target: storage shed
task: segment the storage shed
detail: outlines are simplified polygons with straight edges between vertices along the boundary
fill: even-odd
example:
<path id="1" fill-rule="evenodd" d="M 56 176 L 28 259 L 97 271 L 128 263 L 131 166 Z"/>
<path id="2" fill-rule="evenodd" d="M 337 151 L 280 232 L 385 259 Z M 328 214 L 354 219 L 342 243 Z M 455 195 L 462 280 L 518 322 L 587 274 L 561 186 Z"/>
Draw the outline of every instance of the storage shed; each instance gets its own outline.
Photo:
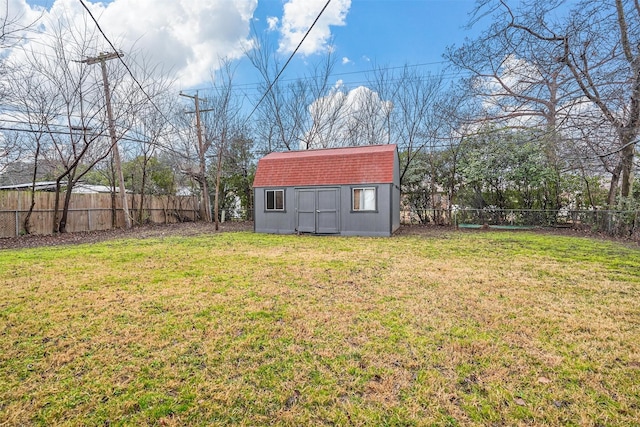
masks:
<path id="1" fill-rule="evenodd" d="M 259 160 L 253 186 L 254 192 L 254 228 L 256 232 L 283 234 L 304 233 L 372 236 L 390 236 L 400 225 L 399 157 L 396 144 L 352 147 L 271 153 Z"/>

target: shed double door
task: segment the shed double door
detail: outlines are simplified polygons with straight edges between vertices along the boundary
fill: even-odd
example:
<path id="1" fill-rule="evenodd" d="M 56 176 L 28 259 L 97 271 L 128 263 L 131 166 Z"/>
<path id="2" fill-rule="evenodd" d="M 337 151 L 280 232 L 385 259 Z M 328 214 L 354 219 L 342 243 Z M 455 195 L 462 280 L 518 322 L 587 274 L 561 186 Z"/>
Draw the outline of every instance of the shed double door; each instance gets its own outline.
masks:
<path id="1" fill-rule="evenodd" d="M 339 216 L 339 198 L 340 192 L 339 188 L 311 188 L 309 189 L 296 189 L 296 207 L 297 211 L 296 226 L 298 232 L 324 234 L 335 234 L 340 232 Z"/>

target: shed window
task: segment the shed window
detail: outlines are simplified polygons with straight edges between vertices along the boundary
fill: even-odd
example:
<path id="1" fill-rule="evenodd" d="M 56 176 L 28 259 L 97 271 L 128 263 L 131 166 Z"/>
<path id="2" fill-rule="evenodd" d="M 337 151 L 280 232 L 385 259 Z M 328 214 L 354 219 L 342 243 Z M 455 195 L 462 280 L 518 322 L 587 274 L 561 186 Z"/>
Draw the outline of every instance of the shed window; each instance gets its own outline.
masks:
<path id="1" fill-rule="evenodd" d="M 353 202 L 353 211 L 376 211 L 376 187 L 371 187 L 369 188 L 353 188 L 352 198 Z"/>
<path id="2" fill-rule="evenodd" d="M 266 211 L 280 211 L 284 210 L 284 190 L 266 190 Z"/>

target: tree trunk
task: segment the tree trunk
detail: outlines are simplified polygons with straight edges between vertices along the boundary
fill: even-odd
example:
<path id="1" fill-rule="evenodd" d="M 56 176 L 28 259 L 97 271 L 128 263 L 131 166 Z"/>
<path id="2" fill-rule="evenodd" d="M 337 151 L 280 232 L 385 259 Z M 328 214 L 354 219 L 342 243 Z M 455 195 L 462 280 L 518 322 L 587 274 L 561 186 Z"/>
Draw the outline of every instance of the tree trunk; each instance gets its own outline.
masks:
<path id="1" fill-rule="evenodd" d="M 607 199 L 607 204 L 608 208 L 612 208 L 615 204 L 616 195 L 622 167 L 622 163 L 621 161 L 611 173 L 611 179 L 610 186 Z"/>
<path id="2" fill-rule="evenodd" d="M 117 227 L 117 213 L 115 185 L 115 183 L 113 187 L 112 185 L 111 196 L 111 202 L 112 222 L 112 229 L 116 229 Z"/>
<path id="3" fill-rule="evenodd" d="M 58 214 L 59 208 L 60 186 L 60 182 L 61 178 L 56 179 L 55 199 L 53 212 L 53 216 L 52 233 L 54 234 L 58 232 Z"/>
<path id="4" fill-rule="evenodd" d="M 143 212 L 144 206 L 145 192 L 147 177 L 148 158 L 145 154 L 143 163 L 142 172 L 140 192 L 140 198 L 138 216 L 138 224 L 142 225 L 143 221 Z"/>
<path id="5" fill-rule="evenodd" d="M 62 214 L 58 230 L 61 234 L 66 232 L 66 225 L 68 217 L 68 212 L 71 194 L 71 184 L 68 184 L 65 194 L 65 199 L 64 201 Z"/>
<path id="6" fill-rule="evenodd" d="M 635 145 L 627 141 L 623 141 L 625 148 L 621 151 L 622 159 L 621 163 L 622 169 L 621 198 L 625 198 L 631 196 L 633 188 L 634 173 L 634 165 Z"/>
<path id="7" fill-rule="evenodd" d="M 31 197 L 30 206 L 27 214 L 24 221 L 24 228 L 26 234 L 31 234 L 30 218 L 32 214 L 33 210 L 35 206 L 35 186 L 37 178 L 37 168 L 40 149 L 40 142 L 38 138 L 34 159 L 34 169 L 32 177 Z"/>
<path id="8" fill-rule="evenodd" d="M 215 199 L 214 202 L 215 230 L 217 231 L 219 228 L 219 196 L 221 176 L 222 160 L 222 150 L 220 150 L 218 157 L 216 179 Z"/>
<path id="9" fill-rule="evenodd" d="M 208 186 L 206 181 L 206 177 L 204 177 L 200 183 L 201 189 L 201 203 L 202 203 L 200 211 L 203 218 L 205 222 L 211 222 L 210 208 L 209 193 Z"/>
<path id="10" fill-rule="evenodd" d="M 205 222 L 211 222 L 212 220 L 211 212 L 209 191 L 208 186 L 206 175 L 206 161 L 204 157 L 204 153 L 201 149 L 200 153 L 199 166 L 199 176 L 201 188 L 202 196 L 202 203 L 201 212 Z"/>
<path id="11" fill-rule="evenodd" d="M 67 223 L 70 200 L 74 183 L 75 170 L 68 177 L 68 178 L 65 196 L 62 215 L 60 222 L 59 228 L 59 232 L 64 233 L 66 232 L 66 223 Z"/>

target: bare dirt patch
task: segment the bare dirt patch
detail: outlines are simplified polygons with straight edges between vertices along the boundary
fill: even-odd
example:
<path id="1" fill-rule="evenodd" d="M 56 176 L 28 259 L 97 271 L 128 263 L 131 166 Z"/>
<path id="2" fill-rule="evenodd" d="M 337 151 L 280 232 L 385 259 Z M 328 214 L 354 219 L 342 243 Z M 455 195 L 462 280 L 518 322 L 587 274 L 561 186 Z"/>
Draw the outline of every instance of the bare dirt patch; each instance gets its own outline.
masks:
<path id="1" fill-rule="evenodd" d="M 134 227 L 130 230 L 120 229 L 87 232 L 61 233 L 50 235 L 32 235 L 0 239 L 0 249 L 10 249 L 31 248 L 49 246 L 95 243 L 109 240 L 125 238 L 141 239 L 145 238 L 167 236 L 192 236 L 224 232 L 249 231 L 253 229 L 253 222 L 226 222 L 219 225 L 219 230 L 215 231 L 215 224 L 202 222 L 185 222 L 187 223 L 164 224 L 153 224 Z"/>
<path id="2" fill-rule="evenodd" d="M 234 221 L 221 224 L 216 232 L 214 223 L 196 222 L 191 222 L 171 224 L 153 224 L 134 227 L 129 230 L 121 229 L 87 232 L 61 233 L 53 235 L 32 235 L 9 238 L 0 238 L 0 249 L 10 249 L 31 248 L 49 246 L 95 243 L 110 240 L 124 238 L 142 239 L 154 237 L 177 236 L 192 236 L 225 232 L 253 231 L 253 221 Z M 451 232 L 474 233 L 499 232 L 506 233 L 523 232 L 519 230 L 477 229 L 461 229 L 457 230 L 452 227 L 446 226 L 418 225 L 402 225 L 393 236 L 408 236 L 441 237 Z M 527 231 L 544 234 L 550 234 L 574 237 L 584 237 L 629 243 L 633 246 L 640 246 L 640 234 L 628 237 L 614 237 L 601 233 L 585 230 L 566 228 L 541 228 Z"/>

